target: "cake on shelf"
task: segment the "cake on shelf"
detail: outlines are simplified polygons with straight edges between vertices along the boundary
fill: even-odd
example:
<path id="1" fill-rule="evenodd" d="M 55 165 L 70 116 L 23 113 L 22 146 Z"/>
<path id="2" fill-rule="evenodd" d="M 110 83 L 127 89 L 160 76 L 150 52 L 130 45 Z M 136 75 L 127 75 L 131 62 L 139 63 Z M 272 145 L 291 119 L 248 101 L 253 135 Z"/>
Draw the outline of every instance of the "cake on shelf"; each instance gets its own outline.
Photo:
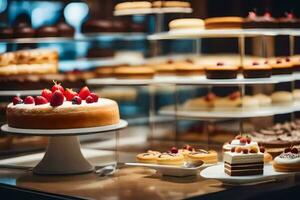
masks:
<path id="1" fill-rule="evenodd" d="M 231 65 L 229 64 L 227 65 L 221 62 L 218 62 L 216 65 L 206 66 L 205 71 L 206 75 L 208 79 L 235 79 L 237 76 L 239 68 L 239 66 Z"/>
<path id="2" fill-rule="evenodd" d="M 29 129 L 61 129 L 80 128 L 93 127 L 117 124 L 120 118 L 118 106 L 116 102 L 110 99 L 100 98 L 94 93 L 90 91 L 88 87 L 83 87 L 78 93 L 70 89 L 64 89 L 60 84 L 56 84 L 50 89 L 45 89 L 41 92 L 41 96 L 31 97 L 33 96 L 28 96 L 22 100 L 20 97 L 14 97 L 13 102 L 8 105 L 6 112 L 7 122 L 10 127 Z"/>
<path id="3" fill-rule="evenodd" d="M 172 20 L 169 24 L 170 33 L 171 32 L 176 32 L 181 33 L 179 32 L 186 31 L 192 33 L 194 32 L 192 31 L 199 31 L 204 30 L 205 26 L 204 22 L 202 19 L 192 18 L 184 18 L 182 19 L 178 19 Z"/>
<path id="4" fill-rule="evenodd" d="M 282 153 L 274 159 L 273 166 L 274 170 L 280 172 L 300 172 L 300 154 L 298 149 L 294 147 L 290 148 L 291 147 L 284 149 L 284 152 Z"/>
<path id="5" fill-rule="evenodd" d="M 252 64 L 247 64 L 243 66 L 243 72 L 244 78 L 267 78 L 271 76 L 272 74 L 272 68 L 269 64 L 265 63 L 261 63 L 253 61 Z"/>
<path id="6" fill-rule="evenodd" d="M 244 19 L 241 17 L 233 16 L 229 16 L 227 17 L 216 17 L 208 18 L 204 20 L 205 24 L 205 28 L 208 29 L 238 29 L 242 28 L 242 26 Z"/>

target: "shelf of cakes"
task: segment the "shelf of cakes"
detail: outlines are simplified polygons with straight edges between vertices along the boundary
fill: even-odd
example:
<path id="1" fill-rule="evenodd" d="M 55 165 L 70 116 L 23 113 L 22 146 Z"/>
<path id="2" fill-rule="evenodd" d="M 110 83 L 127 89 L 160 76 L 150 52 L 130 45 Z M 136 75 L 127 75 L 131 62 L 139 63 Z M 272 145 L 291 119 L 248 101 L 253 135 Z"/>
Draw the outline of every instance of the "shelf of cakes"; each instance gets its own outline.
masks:
<path id="1" fill-rule="evenodd" d="M 115 16 L 136 15 L 159 14 L 170 13 L 192 13 L 193 10 L 190 3 L 185 1 L 156 1 L 152 2 L 142 1 L 137 1 L 135 2 L 126 2 L 118 3 L 115 7 L 114 14 Z"/>

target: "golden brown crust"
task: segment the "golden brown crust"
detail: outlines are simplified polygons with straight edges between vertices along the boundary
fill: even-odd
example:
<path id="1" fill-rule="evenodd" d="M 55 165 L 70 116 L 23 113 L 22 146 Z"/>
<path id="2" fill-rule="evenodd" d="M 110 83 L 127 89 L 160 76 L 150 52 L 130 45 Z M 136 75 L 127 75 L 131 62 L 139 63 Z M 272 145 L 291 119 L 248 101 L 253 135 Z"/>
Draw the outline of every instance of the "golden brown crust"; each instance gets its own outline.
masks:
<path id="1" fill-rule="evenodd" d="M 146 79 L 153 78 L 155 71 L 149 67 L 138 66 L 138 67 L 133 66 L 131 67 L 118 67 L 114 69 L 114 76 L 118 78 L 122 78 L 127 79 L 125 78 L 142 79 Z"/>
<path id="2" fill-rule="evenodd" d="M 275 171 L 280 172 L 299 172 L 300 170 L 300 164 L 279 164 L 275 162 L 273 162 L 273 167 Z"/>

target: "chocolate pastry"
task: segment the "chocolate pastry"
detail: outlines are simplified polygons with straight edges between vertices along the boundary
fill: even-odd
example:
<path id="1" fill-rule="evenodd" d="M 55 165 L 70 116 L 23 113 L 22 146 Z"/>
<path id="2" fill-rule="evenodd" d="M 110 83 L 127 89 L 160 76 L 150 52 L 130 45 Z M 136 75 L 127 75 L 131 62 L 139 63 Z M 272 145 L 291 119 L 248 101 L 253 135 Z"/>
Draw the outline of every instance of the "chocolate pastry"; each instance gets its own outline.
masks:
<path id="1" fill-rule="evenodd" d="M 5 26 L 3 27 L 1 27 L 0 30 L 0 39 L 8 39 L 13 38 L 13 29 L 11 27 Z"/>
<path id="2" fill-rule="evenodd" d="M 75 28 L 65 22 L 61 21 L 63 22 L 59 22 L 56 26 L 58 30 L 58 36 L 61 37 L 74 37 L 75 32 Z"/>
<path id="3" fill-rule="evenodd" d="M 112 32 L 113 30 L 113 24 L 111 20 L 101 20 L 91 19 L 93 20 L 89 20 L 85 22 L 84 22 L 81 28 L 82 33 L 95 33 L 108 32 Z"/>
<path id="4" fill-rule="evenodd" d="M 37 29 L 36 36 L 39 37 L 57 37 L 58 35 L 58 29 L 54 26 L 49 26 L 45 25 L 47 26 L 43 26 Z"/>

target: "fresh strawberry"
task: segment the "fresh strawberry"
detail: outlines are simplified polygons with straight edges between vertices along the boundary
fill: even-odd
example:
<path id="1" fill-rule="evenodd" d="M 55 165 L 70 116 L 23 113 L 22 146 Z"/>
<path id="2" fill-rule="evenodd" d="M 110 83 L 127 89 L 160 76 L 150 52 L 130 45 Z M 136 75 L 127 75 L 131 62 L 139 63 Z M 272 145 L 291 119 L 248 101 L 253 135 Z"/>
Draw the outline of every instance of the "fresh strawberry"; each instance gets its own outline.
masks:
<path id="1" fill-rule="evenodd" d="M 89 95 L 90 96 L 86 97 L 85 101 L 86 99 L 86 103 L 91 104 L 89 103 L 94 103 L 94 99 Z"/>
<path id="2" fill-rule="evenodd" d="M 250 151 L 246 148 L 245 149 L 244 148 L 242 152 L 244 153 L 242 154 L 248 154 L 249 152 Z"/>
<path id="3" fill-rule="evenodd" d="M 86 86 L 82 88 L 79 93 L 79 97 L 83 100 L 87 100 L 86 99 L 90 94 L 91 93 L 88 87 Z"/>
<path id="4" fill-rule="evenodd" d="M 247 139 L 242 137 L 241 139 L 240 137 L 240 143 L 245 144 L 246 144 L 247 140 Z"/>
<path id="5" fill-rule="evenodd" d="M 35 105 L 40 105 L 48 103 L 48 101 L 45 97 L 41 96 L 37 96 L 36 98 L 35 96 L 34 102 L 35 100 Z"/>
<path id="6" fill-rule="evenodd" d="M 171 153 L 177 154 L 178 153 L 178 149 L 176 147 L 172 147 L 170 150 Z"/>
<path id="7" fill-rule="evenodd" d="M 54 81 L 54 84 L 52 88 L 51 89 L 51 90 L 53 94 L 56 90 L 60 90 L 63 94 L 64 93 L 64 89 L 61 85 L 61 84 Z"/>
<path id="8" fill-rule="evenodd" d="M 64 93 L 64 97 L 65 96 L 67 101 L 72 101 L 72 100 L 75 96 L 79 96 L 77 95 L 79 94 L 71 89 L 67 88 Z"/>
<path id="9" fill-rule="evenodd" d="M 239 91 L 235 91 L 237 92 L 234 92 L 229 95 L 229 99 L 232 100 L 234 100 L 240 97 L 241 96 Z"/>
<path id="10" fill-rule="evenodd" d="M 209 102 L 214 100 L 216 97 L 217 96 L 213 93 L 209 93 L 204 97 L 205 101 Z"/>
<path id="11" fill-rule="evenodd" d="M 42 90 L 41 96 L 42 96 L 48 100 L 48 103 L 50 101 L 52 96 L 52 92 L 48 89 L 43 89 L 45 90 Z"/>
<path id="12" fill-rule="evenodd" d="M 82 100 L 79 96 L 74 96 L 72 100 L 72 104 L 79 105 L 81 104 Z"/>
<path id="13" fill-rule="evenodd" d="M 13 101 L 13 105 L 22 104 L 23 104 L 23 101 L 20 97 L 16 96 L 14 97 L 12 103 Z"/>
<path id="14" fill-rule="evenodd" d="M 62 92 L 60 90 L 56 90 L 52 95 L 51 102 L 50 100 L 50 105 L 54 107 L 62 105 L 64 100 L 64 96 Z"/>
<path id="15" fill-rule="evenodd" d="M 33 97 L 32 96 L 28 96 L 24 99 L 24 103 L 27 104 L 34 104 L 35 102 Z"/>
<path id="16" fill-rule="evenodd" d="M 248 135 L 246 138 L 247 145 L 248 144 L 252 143 L 251 142 L 251 139 Z"/>
<path id="17" fill-rule="evenodd" d="M 90 93 L 90 95 L 93 99 L 94 102 L 98 102 L 99 96 L 98 95 L 94 93 Z"/>
<path id="18" fill-rule="evenodd" d="M 297 148 L 295 148 L 295 147 L 291 149 L 291 153 L 295 154 L 299 154 L 297 153 L 299 152 Z"/>

